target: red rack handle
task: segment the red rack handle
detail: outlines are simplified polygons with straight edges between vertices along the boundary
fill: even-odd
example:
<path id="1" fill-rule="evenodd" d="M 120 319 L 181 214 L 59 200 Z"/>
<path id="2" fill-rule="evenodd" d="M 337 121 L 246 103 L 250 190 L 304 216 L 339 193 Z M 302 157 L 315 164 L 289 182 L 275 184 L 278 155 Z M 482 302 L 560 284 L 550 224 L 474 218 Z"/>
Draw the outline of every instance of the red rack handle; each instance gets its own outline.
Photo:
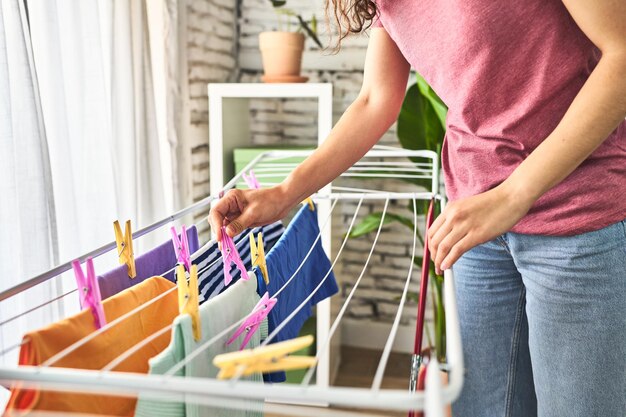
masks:
<path id="1" fill-rule="evenodd" d="M 420 289 L 418 305 L 417 319 L 416 328 L 414 348 L 414 354 L 421 355 L 423 334 L 425 311 L 427 299 L 427 292 L 429 276 L 430 257 L 429 242 L 427 236 L 427 232 L 434 220 L 434 206 L 435 200 L 431 199 L 428 210 L 426 222 L 427 228 L 424 238 L 424 248 L 422 265 Z"/>

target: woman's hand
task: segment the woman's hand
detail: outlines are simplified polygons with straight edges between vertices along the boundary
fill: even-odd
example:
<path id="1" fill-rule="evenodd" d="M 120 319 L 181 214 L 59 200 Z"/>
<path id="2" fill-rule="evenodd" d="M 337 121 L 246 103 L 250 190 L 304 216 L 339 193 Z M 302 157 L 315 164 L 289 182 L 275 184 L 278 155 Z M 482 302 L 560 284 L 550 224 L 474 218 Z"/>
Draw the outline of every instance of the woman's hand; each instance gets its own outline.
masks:
<path id="1" fill-rule="evenodd" d="M 208 218 L 211 228 L 216 234 L 218 243 L 222 240 L 221 227 L 226 226 L 227 235 L 233 237 L 247 228 L 263 226 L 283 218 L 291 208 L 291 204 L 285 197 L 284 192 L 279 186 L 266 189 L 254 190 L 243 190 L 233 189 L 228 191 L 215 205 L 211 210 Z"/>
<path id="2" fill-rule="evenodd" d="M 430 250 L 436 269 L 437 273 L 450 268 L 463 254 L 475 246 L 488 241 L 510 230 L 528 211 L 534 202 L 534 198 L 521 198 L 519 193 L 514 193 L 507 189 L 506 182 L 497 187 L 484 193 L 449 203 L 428 230 L 428 235 Z"/>

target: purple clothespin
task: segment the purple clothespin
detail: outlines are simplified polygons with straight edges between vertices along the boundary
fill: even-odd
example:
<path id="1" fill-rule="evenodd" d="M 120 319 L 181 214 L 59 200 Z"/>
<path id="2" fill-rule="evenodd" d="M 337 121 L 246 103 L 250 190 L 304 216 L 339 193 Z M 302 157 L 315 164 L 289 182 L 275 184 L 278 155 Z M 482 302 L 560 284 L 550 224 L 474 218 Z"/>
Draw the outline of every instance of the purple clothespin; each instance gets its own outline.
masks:
<path id="1" fill-rule="evenodd" d="M 96 328 L 99 329 L 107 324 L 102 303 L 100 291 L 96 278 L 92 257 L 86 259 L 87 275 L 85 276 L 80 264 L 78 260 L 73 261 L 72 264 L 78 288 L 81 308 L 90 308 L 93 315 Z"/>
<path id="2" fill-rule="evenodd" d="M 228 345 L 235 341 L 244 331 L 247 333 L 239 350 L 243 350 L 248 343 L 252 336 L 260 326 L 262 322 L 268 315 L 278 300 L 274 298 L 270 298 L 268 292 L 266 292 L 254 308 L 250 314 L 226 343 Z"/>
<path id="3" fill-rule="evenodd" d="M 246 269 L 241 259 L 233 240 L 226 232 L 226 228 L 222 226 L 221 230 L 222 234 L 221 247 L 221 252 L 223 260 L 224 278 L 225 286 L 229 285 L 232 280 L 232 277 L 230 273 L 231 263 L 234 263 L 241 272 L 241 278 L 245 280 L 250 280 Z"/>
<path id="4" fill-rule="evenodd" d="M 248 174 L 244 173 L 242 174 L 242 178 L 243 178 L 247 186 L 251 189 L 259 189 L 261 188 L 260 184 L 255 175 L 253 171 L 254 170 L 250 170 Z"/>
<path id="5" fill-rule="evenodd" d="M 171 227 L 171 234 L 175 252 L 177 257 L 178 263 L 182 264 L 186 267 L 187 271 L 191 271 L 191 261 L 187 233 L 185 225 L 182 225 L 181 229 L 180 240 L 175 227 Z"/>

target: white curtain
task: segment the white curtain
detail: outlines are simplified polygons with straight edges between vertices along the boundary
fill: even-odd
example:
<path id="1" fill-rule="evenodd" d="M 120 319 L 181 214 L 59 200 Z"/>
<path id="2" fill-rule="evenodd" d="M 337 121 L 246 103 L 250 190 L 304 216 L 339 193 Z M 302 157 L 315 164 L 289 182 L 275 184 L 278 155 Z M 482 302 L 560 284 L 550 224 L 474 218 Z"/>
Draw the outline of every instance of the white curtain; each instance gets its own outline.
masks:
<path id="1" fill-rule="evenodd" d="M 176 205 L 175 180 L 176 113 L 169 111 L 173 79 L 167 73 L 173 51 L 168 51 L 170 16 L 166 7 L 157 7 L 147 0 L 0 0 L 0 289 L 5 289 L 63 262 L 70 260 L 113 239 L 112 221 L 131 219 L 135 230 L 171 213 Z M 62 301 L 53 303 L 0 328 L 0 351 L 20 342 L 23 332 L 78 310 L 77 295 L 73 293 Z M 27 296 L 0 302 L 0 322 L 76 287 L 70 272 L 61 280 L 54 280 L 29 291 Z M 135 253 L 168 237 L 164 232 L 135 242 Z M 116 265 L 115 253 L 96 259 L 96 272 Z M 5 355 L 4 362 L 15 363 L 15 356 Z"/>
<path id="2" fill-rule="evenodd" d="M 49 157 L 44 127 L 39 104 L 39 96 L 27 33 L 24 29 L 26 20 L 23 4 L 18 0 L 1 0 L 0 5 L 0 239 L 0 288 L 5 289 L 58 263 L 56 240 L 55 208 L 50 179 Z M 0 326 L 0 349 L 4 351 L 19 342 L 21 331 L 26 328 L 39 326 L 59 317 L 59 305 L 52 304 L 28 315 Z M 19 296 L 0 302 L 0 322 L 4 322 L 20 312 L 47 301 L 57 294 L 58 287 L 55 282 L 48 282 Z M 14 349 L 4 357 L 3 363 L 15 362 L 18 350 Z"/>
<path id="3" fill-rule="evenodd" d="M 135 229 L 166 215 L 173 210 L 172 177 L 169 146 L 161 146 L 168 139 L 158 134 L 154 78 L 145 0 L 29 0 L 28 4 L 33 48 L 38 75 L 51 158 L 52 173 L 57 211 L 64 213 L 59 218 L 60 259 L 70 259 L 99 244 L 112 240 L 112 220 L 132 219 Z M 155 49 L 163 44 L 153 43 Z"/>

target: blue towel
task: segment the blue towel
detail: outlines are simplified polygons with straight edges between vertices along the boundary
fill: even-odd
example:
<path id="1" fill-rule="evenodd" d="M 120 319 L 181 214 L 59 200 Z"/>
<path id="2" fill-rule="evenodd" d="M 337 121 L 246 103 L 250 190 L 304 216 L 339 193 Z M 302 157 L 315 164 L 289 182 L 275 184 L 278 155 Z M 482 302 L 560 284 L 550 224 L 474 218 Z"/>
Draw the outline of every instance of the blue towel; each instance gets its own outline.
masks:
<path id="1" fill-rule="evenodd" d="M 226 287 L 224 285 L 223 262 L 216 242 L 212 241 L 198 250 L 198 252 L 192 255 L 192 263 L 198 266 L 199 299 L 200 305 L 223 292 Z M 283 223 L 279 221 L 268 225 L 252 229 L 248 229 L 238 235 L 233 239 L 242 260 L 247 270 L 251 270 L 251 257 L 249 239 L 249 234 L 252 230 L 256 239 L 259 231 L 263 234 L 264 249 L 266 253 L 273 247 L 285 230 Z M 233 266 L 231 272 L 233 280 L 229 285 L 229 287 L 241 278 L 241 272 Z"/>
<path id="2" fill-rule="evenodd" d="M 298 273 L 294 278 L 277 297 L 277 302 L 268 317 L 269 334 L 281 323 L 312 293 L 329 271 L 331 272 L 317 292 L 277 335 L 271 343 L 292 339 L 298 336 L 303 324 L 313 313 L 312 307 L 319 302 L 337 293 L 338 287 L 328 258 L 323 249 L 320 238 L 315 244 L 313 250 Z M 289 224 L 285 232 L 277 243 L 266 255 L 270 283 L 266 286 L 261 274 L 257 274 L 258 287 L 257 291 L 261 297 L 267 290 L 272 297 L 296 271 L 313 245 L 320 232 L 317 220 L 317 211 L 310 210 L 308 205 L 304 205 Z M 267 382 L 284 382 L 286 378 L 284 371 L 270 374 L 265 374 L 263 379 Z"/>

